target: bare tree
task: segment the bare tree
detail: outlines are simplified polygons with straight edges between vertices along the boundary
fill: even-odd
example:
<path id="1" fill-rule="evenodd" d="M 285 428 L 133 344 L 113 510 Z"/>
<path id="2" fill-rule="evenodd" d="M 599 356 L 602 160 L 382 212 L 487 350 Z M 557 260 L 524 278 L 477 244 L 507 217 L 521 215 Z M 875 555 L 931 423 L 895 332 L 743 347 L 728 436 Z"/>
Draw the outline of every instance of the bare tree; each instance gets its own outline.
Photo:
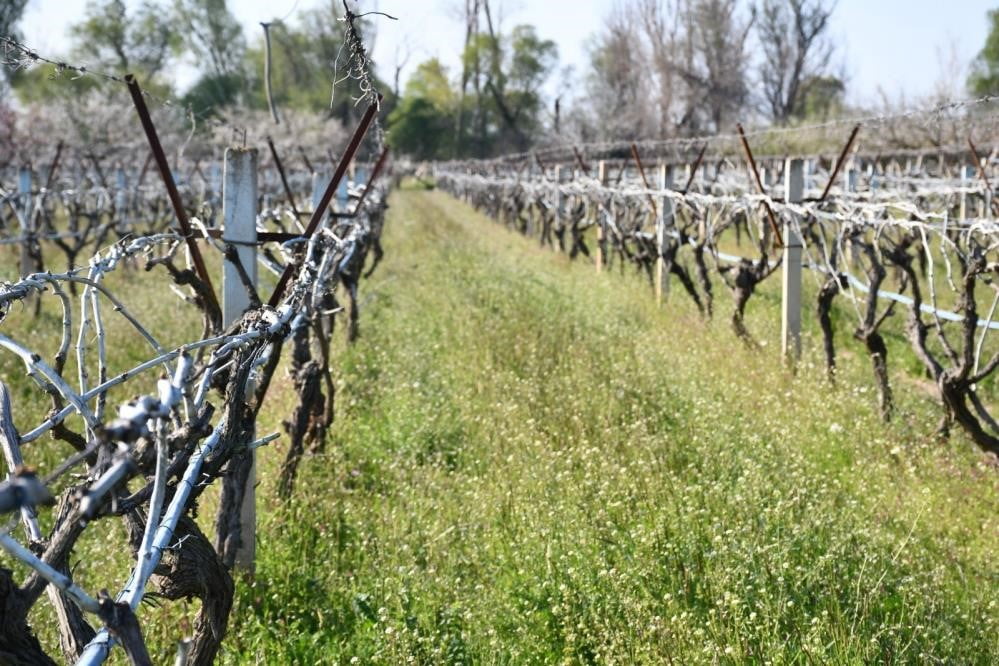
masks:
<path id="1" fill-rule="evenodd" d="M 763 0 L 757 30 L 763 53 L 760 73 L 765 104 L 773 122 L 786 123 L 798 109 L 804 92 L 805 83 L 824 74 L 833 52 L 833 44 L 826 38 L 830 17 L 836 5 L 833 0 Z"/>
<path id="2" fill-rule="evenodd" d="M 647 69 L 652 80 L 652 90 L 656 100 L 656 108 L 658 112 L 658 132 L 661 137 L 669 136 L 675 133 L 676 103 L 682 91 L 678 90 L 678 82 L 676 61 L 681 23 L 678 19 L 682 5 L 681 0 L 639 0 L 636 5 L 636 9 L 643 33 L 648 44 L 649 65 Z"/>
<path id="3" fill-rule="evenodd" d="M 228 8 L 226 0 L 175 0 L 174 9 L 178 24 L 193 53 L 210 64 L 212 73 L 218 76 L 223 76 L 237 71 L 245 54 L 246 44 L 241 25 Z"/>
<path id="4" fill-rule="evenodd" d="M 744 109 L 749 96 L 747 76 L 747 50 L 748 38 L 755 20 L 755 11 L 747 19 L 740 16 L 738 0 L 686 0 L 681 8 L 684 33 L 681 39 L 681 59 L 677 64 L 677 72 L 686 86 L 684 109 L 679 125 L 685 133 L 721 130 L 733 122 L 737 114 Z"/>
<path id="5" fill-rule="evenodd" d="M 607 17 L 603 32 L 599 34 L 590 52 L 590 69 L 586 77 L 586 83 L 591 119 L 596 138 L 603 140 L 620 140 L 652 135 L 656 123 L 649 115 L 649 101 L 653 90 L 647 54 L 635 21 L 635 12 L 632 8 L 618 7 Z M 643 1 L 638 8 L 639 19 L 646 20 L 645 11 L 657 12 L 656 3 Z M 648 16 L 649 22 L 655 22 L 660 18 L 658 13 Z M 672 64 L 663 64 L 666 70 L 671 71 Z M 653 30 L 662 26 L 656 25 Z"/>

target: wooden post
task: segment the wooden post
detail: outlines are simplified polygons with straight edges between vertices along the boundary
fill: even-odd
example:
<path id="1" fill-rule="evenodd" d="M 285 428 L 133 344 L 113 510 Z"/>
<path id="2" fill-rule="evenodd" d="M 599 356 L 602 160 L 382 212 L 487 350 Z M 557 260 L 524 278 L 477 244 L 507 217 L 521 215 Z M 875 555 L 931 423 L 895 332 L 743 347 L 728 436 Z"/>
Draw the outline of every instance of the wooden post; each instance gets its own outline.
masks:
<path id="1" fill-rule="evenodd" d="M 797 231 L 790 223 L 786 222 L 784 230 L 782 309 L 782 355 L 793 364 L 801 357 L 801 298 L 802 276 L 802 241 Z M 804 191 L 804 160 L 788 158 L 785 168 L 785 200 L 790 203 L 802 202 Z"/>
<path id="2" fill-rule="evenodd" d="M 596 232 L 597 238 L 596 245 L 595 264 L 597 273 L 602 272 L 605 259 L 604 255 L 605 233 L 602 219 L 601 218 L 602 213 L 597 206 Z M 608 183 L 608 170 L 606 160 L 600 160 L 598 163 L 598 179 L 602 187 L 606 187 Z"/>
<path id="3" fill-rule="evenodd" d="M 24 166 L 19 169 L 18 180 L 18 191 L 21 198 L 21 208 L 23 217 L 22 224 L 22 232 L 23 240 L 20 244 L 20 272 L 22 277 L 34 272 L 35 265 L 31 253 L 31 248 L 34 241 L 32 189 L 32 172 L 30 167 Z"/>
<path id="4" fill-rule="evenodd" d="M 658 189 L 665 193 L 661 195 L 656 222 L 656 242 L 657 252 L 655 286 L 655 296 L 657 305 L 661 306 L 668 295 L 669 287 L 669 276 L 665 266 L 663 255 L 666 244 L 667 227 L 673 223 L 673 206 L 672 199 L 665 195 L 666 191 L 673 187 L 673 167 L 662 163 L 659 167 L 658 180 Z"/>
<path id="5" fill-rule="evenodd" d="M 230 148 L 225 151 L 223 174 L 223 242 L 235 242 L 240 263 L 247 273 L 253 286 L 257 286 L 256 229 L 257 205 L 257 149 Z M 250 573 L 254 571 L 256 514 L 255 509 L 256 455 L 254 450 L 252 466 L 247 480 L 240 512 L 241 528 L 240 543 L 235 562 L 237 567 Z M 223 269 L 223 324 L 227 327 L 240 318 L 250 304 L 250 296 L 239 276 L 236 266 L 231 261 L 225 261 Z"/>

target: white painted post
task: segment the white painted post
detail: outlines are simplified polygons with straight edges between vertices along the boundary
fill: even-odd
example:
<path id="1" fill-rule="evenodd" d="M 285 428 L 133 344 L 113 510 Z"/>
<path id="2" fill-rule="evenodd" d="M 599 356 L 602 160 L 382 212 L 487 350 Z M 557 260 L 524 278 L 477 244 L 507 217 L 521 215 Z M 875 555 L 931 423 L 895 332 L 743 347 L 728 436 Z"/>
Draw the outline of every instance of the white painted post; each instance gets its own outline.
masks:
<path id="1" fill-rule="evenodd" d="M 844 190 L 851 193 L 857 192 L 857 186 L 858 176 L 856 168 L 852 164 L 844 171 Z"/>
<path id="2" fill-rule="evenodd" d="M 24 239 L 20 246 L 20 269 L 22 277 L 34 272 L 34 264 L 30 251 L 34 236 L 32 191 L 32 173 L 30 167 L 23 166 L 19 169 L 18 180 L 18 191 L 21 198 L 22 220 L 22 235 Z"/>
<path id="3" fill-rule="evenodd" d="M 657 305 L 661 306 L 668 296 L 669 286 L 669 276 L 666 270 L 663 254 L 666 244 L 666 235 L 668 226 L 672 224 L 673 218 L 673 206 L 672 199 L 665 195 L 666 191 L 673 187 L 673 166 L 661 164 L 658 171 L 658 189 L 665 193 L 659 197 L 659 204 L 656 222 L 656 242 L 657 252 L 655 286 L 655 296 Z"/>
<path id="4" fill-rule="evenodd" d="M 320 168 L 312 174 L 312 186 L 311 199 L 313 212 L 315 211 L 319 204 L 325 191 L 325 188 L 329 182 L 329 177 L 325 169 Z"/>
<path id="5" fill-rule="evenodd" d="M 256 229 L 257 207 L 257 149 L 230 148 L 225 151 L 223 173 L 223 242 L 235 242 L 240 262 L 248 274 L 253 285 L 257 286 Z M 240 513 L 241 525 L 240 545 L 236 555 L 235 565 L 245 571 L 252 573 L 254 568 L 256 515 L 255 508 L 256 456 L 253 450 L 253 462 L 247 481 Z M 226 327 L 239 319 L 250 304 L 250 297 L 239 276 L 236 266 L 231 262 L 225 260 L 223 270 L 223 319 Z"/>
<path id="6" fill-rule="evenodd" d="M 789 223 L 785 223 L 784 231 L 782 308 L 782 355 L 793 364 L 801 357 L 801 296 L 802 274 L 802 240 L 794 227 Z M 785 168 L 785 200 L 790 203 L 802 202 L 804 191 L 804 160 L 788 158 Z"/>

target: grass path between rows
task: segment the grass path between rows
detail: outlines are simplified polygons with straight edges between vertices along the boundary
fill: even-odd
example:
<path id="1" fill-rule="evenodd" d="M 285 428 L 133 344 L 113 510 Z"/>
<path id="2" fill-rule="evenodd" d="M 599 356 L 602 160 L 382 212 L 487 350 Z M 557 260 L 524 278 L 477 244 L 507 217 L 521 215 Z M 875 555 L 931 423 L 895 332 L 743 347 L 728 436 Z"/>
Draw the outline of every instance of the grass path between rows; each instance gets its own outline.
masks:
<path id="1" fill-rule="evenodd" d="M 253 586 L 241 585 L 222 659 L 227 663 L 615 663 L 773 663 L 778 664 L 999 663 L 999 577 L 994 554 L 999 551 L 999 476 L 962 436 L 943 443 L 928 438 L 938 413 L 923 394 L 900 395 L 899 418 L 888 428 L 878 422 L 862 363 L 831 388 L 807 360 L 795 378 L 779 365 L 772 344 L 756 354 L 737 345 L 722 316 L 706 324 L 680 298 L 657 310 L 646 284 L 629 276 L 601 275 L 507 231 L 440 192 L 401 191 L 393 195 L 386 230 L 386 262 L 362 289 L 361 339 L 337 353 L 337 421 L 325 454 L 305 460 L 295 500 L 284 506 L 261 499 L 259 565 Z M 284 454 L 281 444 L 262 454 L 262 498 L 273 497 L 275 462 Z M 774 339 L 764 294 L 749 325 L 763 338 Z"/>

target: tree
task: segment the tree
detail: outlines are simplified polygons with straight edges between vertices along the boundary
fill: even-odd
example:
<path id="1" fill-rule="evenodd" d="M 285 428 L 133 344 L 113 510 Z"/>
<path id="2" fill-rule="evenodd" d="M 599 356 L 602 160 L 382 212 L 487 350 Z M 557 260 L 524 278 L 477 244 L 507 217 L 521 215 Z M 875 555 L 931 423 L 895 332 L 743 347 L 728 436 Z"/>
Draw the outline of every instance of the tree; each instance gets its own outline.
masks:
<path id="1" fill-rule="evenodd" d="M 590 69 L 586 76 L 585 82 L 594 138 L 600 140 L 625 140 L 640 136 L 649 136 L 653 127 L 648 115 L 648 101 L 658 87 L 650 84 L 650 72 L 645 53 L 634 30 L 634 21 L 625 8 L 618 8 L 606 19 L 604 31 L 598 35 L 589 50 Z M 668 73 L 672 73 L 672 62 L 667 63 L 662 65 Z M 655 31 L 661 25 L 655 17 L 656 24 Z M 659 3 L 648 3 L 656 8 Z M 669 50 L 664 48 L 660 52 L 664 54 Z M 664 71 L 657 68 L 656 73 Z M 660 126 L 660 132 L 666 131 Z"/>
<path id="2" fill-rule="evenodd" d="M 399 104 L 388 118 L 390 143 L 394 149 L 418 159 L 442 158 L 450 155 L 455 138 L 452 121 L 457 103 L 457 98 L 448 81 L 446 68 L 436 59 L 431 59 L 419 65 L 407 83 L 405 92 Z"/>
<path id="3" fill-rule="evenodd" d="M 680 57 L 677 63 L 678 73 L 687 89 L 683 115 L 678 124 L 684 133 L 693 134 L 709 131 L 718 132 L 732 124 L 737 114 L 745 108 L 748 95 L 747 70 L 747 42 L 755 17 L 755 13 L 747 19 L 740 17 L 737 0 L 690 0 L 681 8 L 685 31 L 680 40 Z"/>
<path id="4" fill-rule="evenodd" d="M 597 134 L 605 138 L 626 139 L 637 137 L 662 138 L 718 131 L 727 127 L 746 106 L 749 97 L 747 45 L 755 14 L 744 15 L 737 0 L 632 0 L 615 9 L 605 22 L 605 28 L 591 53 L 591 69 L 586 81 L 592 102 L 591 115 Z"/>
<path id="5" fill-rule="evenodd" d="M 135 73 L 147 81 L 156 78 L 165 68 L 171 55 L 177 51 L 181 44 L 180 36 L 165 12 L 151 0 L 144 0 L 130 13 L 124 0 L 90 0 L 86 6 L 85 19 L 69 28 L 75 45 L 72 50 L 75 57 L 86 59 L 93 68 L 115 74 Z"/>
<path id="6" fill-rule="evenodd" d="M 835 7 L 835 1 L 821 0 L 764 0 L 758 23 L 758 35 L 763 53 L 763 62 L 759 68 L 765 105 L 771 118 L 775 123 L 784 124 L 794 115 L 799 107 L 805 81 L 819 79 L 826 74 L 833 51 L 832 43 L 826 39 L 830 17 Z"/>
<path id="7" fill-rule="evenodd" d="M 987 11 L 987 17 L 990 28 L 985 44 L 973 62 L 968 79 L 968 87 L 973 94 L 981 96 L 999 94 L 999 9 Z"/>
<path id="8" fill-rule="evenodd" d="M 236 103 L 247 83 L 245 75 L 246 42 L 240 24 L 228 9 L 226 0 L 175 0 L 174 10 L 184 43 L 188 50 L 198 58 L 202 75 L 185 95 L 183 101 L 198 113 L 213 112 L 218 108 Z"/>
<path id="9" fill-rule="evenodd" d="M 348 53 L 343 47 L 343 27 L 339 0 L 330 0 L 326 6 L 303 12 L 298 27 L 276 22 L 271 25 L 272 56 L 271 63 L 272 89 L 277 106 L 324 113 L 349 125 L 356 124 L 365 109 L 355 103 L 361 93 L 357 81 L 350 79 L 342 80 L 348 69 Z M 247 52 L 248 67 L 245 101 L 252 108 L 267 109 L 263 78 L 265 54 L 262 30 Z M 366 35 L 370 24 L 358 18 L 355 23 L 361 35 Z M 383 103 L 383 112 L 390 112 L 394 102 L 389 95 Z M 376 79 L 376 86 L 380 91 L 389 92 L 389 87 Z"/>
<path id="10" fill-rule="evenodd" d="M 792 115 L 795 120 L 803 121 L 808 120 L 825 121 L 843 109 L 844 103 L 845 84 L 841 78 L 834 76 L 812 76 L 802 82 L 796 105 Z"/>
<path id="11" fill-rule="evenodd" d="M 472 115 L 471 127 L 475 130 L 474 139 L 465 153 L 480 157 L 491 155 L 497 146 L 503 146 L 505 150 L 526 150 L 541 125 L 540 113 L 543 107 L 540 91 L 541 87 L 557 63 L 557 48 L 553 41 L 539 38 L 533 26 L 519 24 L 506 36 L 496 30 L 488 10 L 488 3 L 485 3 L 488 31 L 473 36 L 463 54 L 463 69 L 470 74 L 472 86 L 476 93 L 471 110 L 463 107 L 462 112 Z"/>
<path id="12" fill-rule="evenodd" d="M 16 27 L 22 16 L 28 0 L 3 0 L 0 4 L 0 36 L 5 36 L 17 40 L 21 37 Z M 0 90 L 4 90 L 4 83 L 8 75 L 9 70 L 5 67 L 0 74 Z"/>
<path id="13" fill-rule="evenodd" d="M 246 43 L 240 24 L 228 9 L 226 0 L 175 0 L 174 10 L 186 45 L 198 58 L 206 59 L 210 67 L 209 72 L 217 76 L 222 76 L 239 72 L 242 68 L 246 49 Z"/>

